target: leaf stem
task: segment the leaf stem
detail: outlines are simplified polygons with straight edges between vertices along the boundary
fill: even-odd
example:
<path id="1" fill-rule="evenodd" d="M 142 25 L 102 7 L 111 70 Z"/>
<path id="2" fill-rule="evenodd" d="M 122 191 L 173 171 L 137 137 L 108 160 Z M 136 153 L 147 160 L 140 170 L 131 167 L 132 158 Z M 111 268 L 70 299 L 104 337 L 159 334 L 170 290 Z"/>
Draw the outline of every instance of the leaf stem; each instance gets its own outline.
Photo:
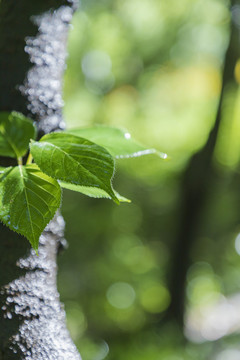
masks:
<path id="1" fill-rule="evenodd" d="M 33 159 L 32 155 L 33 154 L 29 153 L 26 163 L 26 165 L 28 165 L 32 163 Z"/>
<path id="2" fill-rule="evenodd" d="M 18 165 L 22 165 L 23 164 L 22 159 L 22 157 L 18 157 L 17 162 L 18 160 Z"/>

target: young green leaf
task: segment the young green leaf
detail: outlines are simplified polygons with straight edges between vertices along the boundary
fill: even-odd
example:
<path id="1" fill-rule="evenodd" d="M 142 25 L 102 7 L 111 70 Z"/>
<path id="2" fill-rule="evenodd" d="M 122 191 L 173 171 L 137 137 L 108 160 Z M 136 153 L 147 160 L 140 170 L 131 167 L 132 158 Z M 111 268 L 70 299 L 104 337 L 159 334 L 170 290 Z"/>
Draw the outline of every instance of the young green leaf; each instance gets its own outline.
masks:
<path id="1" fill-rule="evenodd" d="M 0 112 L 0 156 L 5 156 L 15 158 L 20 158 L 25 155 L 28 150 L 29 143 L 30 139 L 35 139 L 36 134 L 36 130 L 34 126 L 32 121 L 21 114 L 16 112 Z"/>
<path id="2" fill-rule="evenodd" d="M 107 126 L 103 125 L 98 125 L 93 127 L 78 129 L 71 129 L 67 131 L 67 132 L 76 136 L 80 136 L 90 140 L 101 146 L 105 147 L 111 154 L 113 156 L 117 158 L 122 158 L 135 157 L 150 154 L 157 154 L 164 159 L 168 156 L 154 149 L 150 149 L 140 144 L 131 138 L 131 136 L 128 132 L 121 129 Z"/>
<path id="3" fill-rule="evenodd" d="M 93 187 L 104 190 L 117 204 L 119 202 L 110 183 L 114 173 L 114 160 L 107 150 L 86 139 L 64 133 L 53 133 L 43 136 L 39 142 L 32 141 L 30 147 L 31 154 L 32 154 L 35 161 L 43 172 L 54 178 L 71 184 L 89 187 Z"/>
<path id="4" fill-rule="evenodd" d="M 40 235 L 46 226 L 53 217 L 61 202 L 61 189 L 57 181 L 42 173 L 35 163 L 31 165 L 20 166 L 6 168 L 4 172 L 0 176 L 0 218 L 4 224 L 14 231 L 24 236 L 28 239 L 35 250 L 37 250 Z"/>
<path id="5" fill-rule="evenodd" d="M 111 199 L 111 198 L 108 193 L 101 189 L 94 187 L 89 187 L 77 185 L 60 181 L 59 183 L 62 188 L 68 189 L 70 190 L 79 192 L 90 197 L 97 198 L 106 198 Z M 119 201 L 120 202 L 131 202 L 130 200 L 124 197 L 119 194 L 114 190 L 115 195 Z"/>

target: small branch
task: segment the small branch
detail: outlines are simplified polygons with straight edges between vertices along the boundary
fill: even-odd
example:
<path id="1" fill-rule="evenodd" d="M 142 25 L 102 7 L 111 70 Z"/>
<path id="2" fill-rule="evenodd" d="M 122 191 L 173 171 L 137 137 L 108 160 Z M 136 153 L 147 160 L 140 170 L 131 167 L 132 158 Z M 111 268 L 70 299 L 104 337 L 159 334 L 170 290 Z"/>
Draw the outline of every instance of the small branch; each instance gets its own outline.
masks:
<path id="1" fill-rule="evenodd" d="M 33 160 L 32 154 L 30 153 L 29 153 L 26 163 L 26 165 L 32 164 Z"/>

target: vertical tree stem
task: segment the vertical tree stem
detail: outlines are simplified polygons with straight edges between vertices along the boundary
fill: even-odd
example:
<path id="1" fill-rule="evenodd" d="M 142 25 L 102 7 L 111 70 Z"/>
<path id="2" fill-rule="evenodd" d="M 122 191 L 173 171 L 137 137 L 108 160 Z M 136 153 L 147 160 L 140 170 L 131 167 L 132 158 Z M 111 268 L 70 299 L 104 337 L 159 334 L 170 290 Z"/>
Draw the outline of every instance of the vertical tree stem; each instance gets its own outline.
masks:
<path id="1" fill-rule="evenodd" d="M 215 120 L 214 126 L 204 147 L 197 153 L 193 156 L 184 174 L 181 189 L 182 196 L 180 204 L 180 219 L 174 252 L 172 261 L 170 287 L 172 301 L 169 311 L 169 315 L 175 319 L 181 327 L 183 326 L 185 302 L 185 294 L 186 278 L 187 272 L 191 263 L 190 254 L 192 247 L 198 233 L 200 217 L 203 206 L 207 198 L 209 186 L 210 182 L 214 182 L 214 173 L 212 163 L 212 159 L 221 120 L 222 114 L 222 106 L 224 93 L 228 85 L 234 82 L 234 70 L 236 62 L 240 56 L 239 29 L 232 20 L 230 30 L 230 36 L 229 45 L 225 57 L 222 80 L 222 84 L 218 107 Z M 232 5 L 234 5 L 238 2 L 234 1 Z"/>

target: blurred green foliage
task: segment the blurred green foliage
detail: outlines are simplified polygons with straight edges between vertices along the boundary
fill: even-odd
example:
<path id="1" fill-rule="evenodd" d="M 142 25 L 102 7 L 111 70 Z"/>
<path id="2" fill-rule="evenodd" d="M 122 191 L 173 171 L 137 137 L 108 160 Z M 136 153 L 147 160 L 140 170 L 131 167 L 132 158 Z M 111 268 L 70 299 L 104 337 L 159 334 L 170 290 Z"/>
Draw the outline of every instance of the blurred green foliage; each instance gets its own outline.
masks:
<path id="1" fill-rule="evenodd" d="M 136 139 L 169 155 L 170 161 L 164 161 L 152 155 L 146 157 L 118 161 L 115 182 L 120 193 L 131 199 L 133 203 L 117 206 L 106 200 L 96 200 L 66 191 L 62 210 L 66 221 L 66 236 L 70 246 L 59 259 L 59 286 L 62 300 L 66 305 L 69 328 L 84 360 L 158 360 L 223 359 L 234 360 L 240 358 L 239 331 L 240 283 L 239 279 L 240 229 L 239 156 L 240 104 L 239 91 L 230 86 L 224 97 L 222 122 L 214 155 L 215 180 L 209 186 L 207 200 L 201 215 L 201 225 L 190 251 L 191 264 L 187 273 L 185 319 L 184 331 L 167 316 L 171 298 L 169 283 L 172 271 L 176 271 L 173 256 L 181 211 L 180 200 L 183 191 L 181 179 L 190 157 L 204 145 L 215 120 L 221 84 L 221 71 L 229 38 L 230 14 L 226 0 L 100 0 L 83 0 L 80 9 L 75 15 L 69 41 L 69 55 L 65 81 L 65 116 L 68 128 L 104 124 L 127 128 Z M 237 65 L 235 75 L 238 82 L 240 70 Z M 183 342 L 183 332 L 188 340 Z"/>

